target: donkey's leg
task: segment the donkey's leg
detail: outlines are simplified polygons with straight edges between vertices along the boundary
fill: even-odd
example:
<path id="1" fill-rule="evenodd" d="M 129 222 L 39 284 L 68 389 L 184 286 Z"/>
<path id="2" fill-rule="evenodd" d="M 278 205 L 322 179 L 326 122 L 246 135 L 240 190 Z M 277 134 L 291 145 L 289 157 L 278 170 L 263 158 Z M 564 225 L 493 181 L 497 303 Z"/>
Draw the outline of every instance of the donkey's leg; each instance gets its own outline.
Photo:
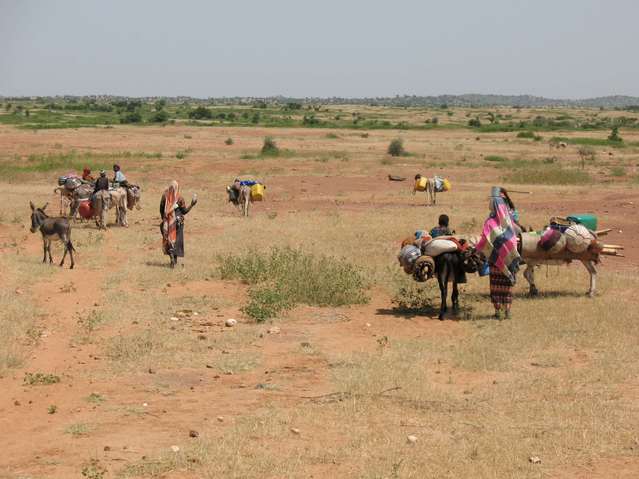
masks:
<path id="1" fill-rule="evenodd" d="M 46 263 L 47 255 L 47 242 L 45 237 L 43 235 L 43 263 Z"/>
<path id="2" fill-rule="evenodd" d="M 456 279 L 454 279 L 453 282 L 453 286 L 452 297 L 451 297 L 453 305 L 453 311 L 456 315 L 459 311 L 459 296 L 458 285 Z"/>
<path id="3" fill-rule="evenodd" d="M 525 278 L 529 284 L 529 296 L 538 296 L 539 292 L 535 284 L 534 271 L 534 264 L 528 263 L 526 268 L 523 274 Z"/>
<path id="4" fill-rule="evenodd" d="M 73 254 L 74 247 L 73 246 L 70 238 L 69 236 L 66 246 L 69 252 L 71 264 L 70 265 L 70 269 L 73 269 L 75 264 Z"/>
<path id="5" fill-rule="evenodd" d="M 597 271 L 595 266 L 593 262 L 584 260 L 582 262 L 590 274 L 590 288 L 587 294 L 590 297 L 594 297 L 596 290 L 596 281 Z"/>
<path id="6" fill-rule="evenodd" d="M 49 262 L 50 264 L 53 263 L 51 251 L 51 247 L 52 241 L 49 239 L 47 239 L 47 249 L 49 258 Z"/>
<path id="7" fill-rule="evenodd" d="M 447 261 L 443 259 L 444 263 L 441 273 L 438 276 L 438 280 L 440 291 L 441 300 L 439 318 L 442 321 L 447 310 L 447 298 L 448 276 L 449 273 Z"/>
<path id="8" fill-rule="evenodd" d="M 61 267 L 63 266 L 68 250 L 68 243 L 69 241 L 66 235 L 62 235 L 64 236 L 60 236 L 61 241 L 63 245 L 64 250 L 62 259 L 59 265 Z"/>

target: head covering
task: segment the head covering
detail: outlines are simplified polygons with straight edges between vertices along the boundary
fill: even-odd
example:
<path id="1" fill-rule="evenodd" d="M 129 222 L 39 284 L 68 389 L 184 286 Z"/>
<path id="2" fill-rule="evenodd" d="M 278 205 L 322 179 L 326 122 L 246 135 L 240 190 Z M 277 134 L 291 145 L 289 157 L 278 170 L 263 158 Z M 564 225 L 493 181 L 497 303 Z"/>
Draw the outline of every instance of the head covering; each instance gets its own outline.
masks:
<path id="1" fill-rule="evenodd" d="M 100 172 L 100 176 L 104 176 L 106 175 L 106 171 L 105 170 L 101 170 Z"/>
<path id="2" fill-rule="evenodd" d="M 121 169 L 119 165 L 120 164 L 114 164 L 113 166 L 113 170 L 115 171 L 119 171 Z"/>
<path id="3" fill-rule="evenodd" d="M 517 233 L 512 216 L 506 201 L 499 190 L 493 187 L 490 199 L 490 214 L 484 224 L 482 235 L 475 248 L 485 255 L 489 263 L 494 266 L 514 284 L 515 280 L 515 274 L 518 270 L 521 258 L 517 250 Z"/>
<path id="4" fill-rule="evenodd" d="M 85 174 L 90 174 L 91 172 L 90 168 L 86 167 L 84 167 L 83 172 Z"/>

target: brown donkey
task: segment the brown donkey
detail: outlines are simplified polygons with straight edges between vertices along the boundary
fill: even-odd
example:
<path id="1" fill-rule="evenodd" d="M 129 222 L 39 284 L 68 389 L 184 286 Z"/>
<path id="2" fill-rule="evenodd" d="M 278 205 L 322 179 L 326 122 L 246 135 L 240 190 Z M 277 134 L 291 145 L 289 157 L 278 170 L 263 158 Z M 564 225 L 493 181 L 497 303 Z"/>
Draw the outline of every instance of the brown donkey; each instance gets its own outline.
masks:
<path id="1" fill-rule="evenodd" d="M 64 246 L 64 254 L 60 266 L 63 266 L 68 251 L 71 261 L 70 269 L 73 269 L 74 263 L 73 253 L 75 250 L 72 244 L 70 236 L 71 232 L 71 227 L 68 219 L 63 217 L 51 218 L 44 212 L 48 203 L 41 208 L 36 208 L 32 201 L 30 204 L 32 212 L 31 217 L 31 232 L 34 233 L 39 229 L 43 239 L 43 249 L 44 251 L 43 264 L 46 260 L 48 251 L 49 263 L 53 263 L 51 252 L 51 241 L 58 240 L 62 242 Z"/>

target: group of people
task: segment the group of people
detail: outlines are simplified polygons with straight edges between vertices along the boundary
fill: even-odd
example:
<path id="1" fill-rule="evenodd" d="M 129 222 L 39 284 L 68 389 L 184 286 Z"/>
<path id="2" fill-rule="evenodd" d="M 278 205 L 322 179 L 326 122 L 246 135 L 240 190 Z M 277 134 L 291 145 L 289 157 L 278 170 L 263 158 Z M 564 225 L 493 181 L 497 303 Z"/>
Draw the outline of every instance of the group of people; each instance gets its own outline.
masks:
<path id="1" fill-rule="evenodd" d="M 87 183 L 94 184 L 94 194 L 102 190 L 108 191 L 109 189 L 110 183 L 105 170 L 101 170 L 97 179 L 93 177 L 90 168 L 84 167 L 82 175 L 82 180 Z M 128 188 L 129 184 L 119 164 L 113 164 L 113 170 L 114 174 L 112 182 L 124 187 Z"/>
<path id="2" fill-rule="evenodd" d="M 484 224 L 480 238 L 476 245 L 476 250 L 484 256 L 489 267 L 490 287 L 490 297 L 495 310 L 495 317 L 500 320 L 503 312 L 505 318 L 509 318 L 512 301 L 512 290 L 521 261 L 517 241 L 522 230 L 518 222 L 518 214 L 513 202 L 505 189 L 493 186 L 489 200 L 489 215 Z M 170 257 L 170 267 L 176 267 L 179 257 L 184 257 L 184 218 L 198 202 L 195 194 L 188 207 L 181 193 L 178 182 L 173 180 L 163 194 L 160 202 L 161 230 L 163 241 L 163 252 Z M 456 232 L 450 228 L 448 215 L 443 214 L 439 216 L 438 223 L 430 232 L 431 238 L 452 235 Z M 95 191 L 108 188 L 108 180 L 105 172 L 101 171 L 100 176 L 96 181 Z M 126 178 L 118 165 L 114 165 L 114 180 L 121 184 L 126 184 Z M 241 182 L 236 180 L 233 186 L 239 189 Z M 91 172 L 85 169 L 84 179 Z"/>
<path id="3" fill-rule="evenodd" d="M 490 298 L 495 310 L 494 315 L 496 319 L 506 318 L 510 318 L 510 311 L 512 303 L 512 291 L 521 262 L 521 257 L 518 250 L 518 237 L 522 232 L 517 211 L 513 202 L 505 189 L 500 187 L 493 187 L 489 200 L 489 215 L 484 224 L 480 238 L 475 246 L 477 251 L 484 256 L 489 267 L 490 289 Z M 454 235 L 455 233 L 449 226 L 449 217 L 443 214 L 439 216 L 438 225 L 431 229 L 430 234 L 432 238 Z"/>

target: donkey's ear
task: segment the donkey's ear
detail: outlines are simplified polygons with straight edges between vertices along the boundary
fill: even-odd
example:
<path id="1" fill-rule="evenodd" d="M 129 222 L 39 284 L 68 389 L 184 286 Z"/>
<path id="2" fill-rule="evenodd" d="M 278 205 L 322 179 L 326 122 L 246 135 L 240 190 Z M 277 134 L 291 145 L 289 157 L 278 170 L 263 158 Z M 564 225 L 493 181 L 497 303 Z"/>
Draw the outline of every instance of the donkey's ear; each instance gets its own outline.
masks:
<path id="1" fill-rule="evenodd" d="M 30 202 L 30 206 L 32 211 L 36 209 L 35 206 L 31 200 Z"/>
<path id="2" fill-rule="evenodd" d="M 40 209 L 43 211 L 45 210 L 48 205 L 48 202 L 44 204 L 44 206 Z"/>

